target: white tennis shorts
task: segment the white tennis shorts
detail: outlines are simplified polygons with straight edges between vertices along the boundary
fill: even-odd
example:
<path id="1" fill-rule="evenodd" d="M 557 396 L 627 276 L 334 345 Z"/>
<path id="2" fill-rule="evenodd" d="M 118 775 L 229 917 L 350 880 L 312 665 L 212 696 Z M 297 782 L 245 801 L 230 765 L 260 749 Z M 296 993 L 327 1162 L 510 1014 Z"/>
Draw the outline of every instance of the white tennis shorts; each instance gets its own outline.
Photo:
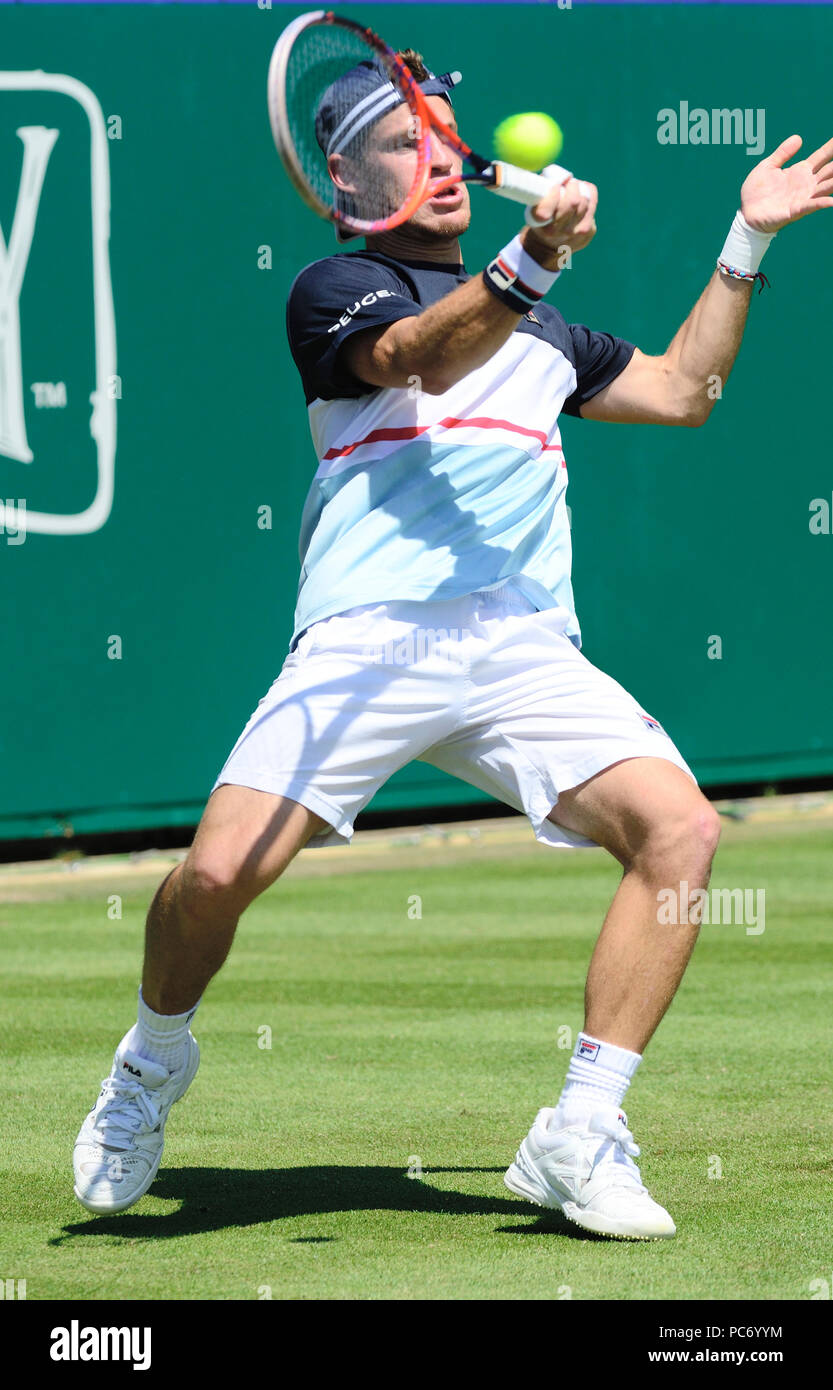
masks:
<path id="1" fill-rule="evenodd" d="M 660 756 L 694 776 L 668 735 L 616 681 L 593 666 L 563 633 L 568 614 L 561 607 L 540 612 L 518 591 L 499 587 L 455 599 L 437 602 L 393 602 L 354 609 L 316 623 L 305 632 L 244 729 L 214 785 L 241 785 L 294 799 L 327 821 L 330 829 L 309 840 L 310 847 L 350 842 L 356 817 L 393 773 L 414 760 L 424 761 L 476 787 L 528 816 L 538 840 L 553 847 L 593 846 L 593 842 L 546 819 L 561 794 L 622 759 Z"/>

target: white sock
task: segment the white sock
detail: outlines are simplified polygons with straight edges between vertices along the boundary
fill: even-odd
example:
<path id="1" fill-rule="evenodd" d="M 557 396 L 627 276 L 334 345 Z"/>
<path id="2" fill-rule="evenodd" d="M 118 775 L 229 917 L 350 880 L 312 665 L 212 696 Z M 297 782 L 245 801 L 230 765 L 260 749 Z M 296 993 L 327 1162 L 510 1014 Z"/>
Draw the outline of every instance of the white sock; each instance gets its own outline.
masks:
<path id="1" fill-rule="evenodd" d="M 154 1012 L 144 1001 L 140 986 L 138 997 L 138 1021 L 125 1040 L 125 1046 L 138 1055 L 172 1070 L 183 1060 L 190 1030 L 189 1025 L 195 1014 L 199 1001 L 186 1013 L 175 1015 L 161 1015 Z"/>
<path id="2" fill-rule="evenodd" d="M 586 1120 L 594 1109 L 602 1105 L 620 1107 L 631 1080 L 641 1060 L 641 1055 L 595 1038 L 582 1032 L 578 1037 L 554 1120 L 555 1124 L 565 1126 Z"/>

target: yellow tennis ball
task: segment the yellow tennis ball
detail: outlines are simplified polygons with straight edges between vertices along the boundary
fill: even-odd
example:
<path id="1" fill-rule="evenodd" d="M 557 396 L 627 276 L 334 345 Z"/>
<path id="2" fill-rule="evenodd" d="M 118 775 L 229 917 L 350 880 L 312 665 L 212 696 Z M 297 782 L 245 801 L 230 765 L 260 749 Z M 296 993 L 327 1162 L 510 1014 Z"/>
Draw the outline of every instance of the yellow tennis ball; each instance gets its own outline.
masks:
<path id="1" fill-rule="evenodd" d="M 496 128 L 494 137 L 495 149 L 499 158 L 528 170 L 539 170 L 556 159 L 560 153 L 563 145 L 563 134 L 557 122 L 548 114 L 541 112 L 529 112 L 508 117 Z"/>

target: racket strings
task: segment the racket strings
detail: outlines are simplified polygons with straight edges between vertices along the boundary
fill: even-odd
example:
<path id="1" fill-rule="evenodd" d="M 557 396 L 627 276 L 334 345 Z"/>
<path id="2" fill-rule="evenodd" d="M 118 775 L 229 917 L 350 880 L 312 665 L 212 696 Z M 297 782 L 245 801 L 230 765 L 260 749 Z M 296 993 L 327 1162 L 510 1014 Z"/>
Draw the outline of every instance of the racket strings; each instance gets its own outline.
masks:
<path id="1" fill-rule="evenodd" d="M 286 101 L 291 136 L 305 179 L 321 200 L 352 221 L 373 222 L 393 216 L 404 204 L 419 178 L 419 124 L 403 98 L 404 92 L 394 74 L 370 45 L 351 32 L 319 24 L 301 34 L 292 49 L 286 71 Z M 382 76 L 375 81 L 367 68 L 369 63 Z"/>

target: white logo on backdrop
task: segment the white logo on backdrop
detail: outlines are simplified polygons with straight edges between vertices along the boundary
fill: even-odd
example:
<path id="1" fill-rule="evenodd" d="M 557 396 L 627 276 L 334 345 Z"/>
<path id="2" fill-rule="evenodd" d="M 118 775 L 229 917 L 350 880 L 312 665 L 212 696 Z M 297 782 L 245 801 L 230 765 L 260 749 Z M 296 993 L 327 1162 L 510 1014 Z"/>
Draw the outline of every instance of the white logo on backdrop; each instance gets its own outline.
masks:
<path id="1" fill-rule="evenodd" d="M 81 512 L 61 514 L 30 510 L 29 501 L 37 492 L 37 464 L 71 469 L 71 455 L 65 459 L 40 459 L 33 454 L 27 439 L 21 347 L 20 299 L 37 222 L 39 207 L 51 153 L 61 131 L 40 126 L 21 126 L 15 131 L 22 144 L 22 164 L 16 204 L 8 240 L 0 226 L 0 453 L 18 463 L 31 466 L 34 472 L 22 471 L 19 484 L 12 482 L 12 491 L 26 498 L 26 531 L 65 535 L 87 533 L 102 528 L 112 508 L 116 431 L 116 359 L 115 326 L 109 255 L 110 205 L 109 150 L 103 113 L 96 96 L 86 85 L 67 75 L 34 72 L 0 72 L 0 91 L 42 91 L 62 93 L 80 104 L 89 120 L 91 145 L 91 214 L 95 347 L 95 378 L 91 395 L 90 433 L 97 451 L 97 485 L 93 501 Z M 5 505 L 0 499 L 0 535 L 5 521 Z"/>

